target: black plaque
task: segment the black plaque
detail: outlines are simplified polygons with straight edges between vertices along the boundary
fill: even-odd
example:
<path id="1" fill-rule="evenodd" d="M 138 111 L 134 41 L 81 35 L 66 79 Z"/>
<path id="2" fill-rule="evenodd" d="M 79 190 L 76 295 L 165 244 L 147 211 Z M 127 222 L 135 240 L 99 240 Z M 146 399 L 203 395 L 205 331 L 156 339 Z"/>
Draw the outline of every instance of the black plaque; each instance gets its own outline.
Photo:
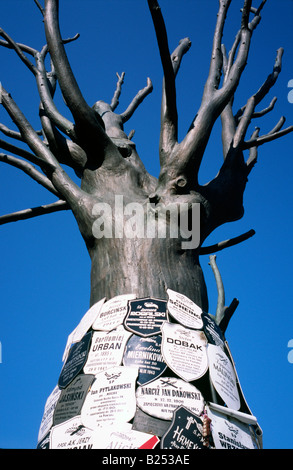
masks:
<path id="1" fill-rule="evenodd" d="M 167 301 L 151 298 L 146 298 L 142 299 L 137 299 L 128 302 L 128 311 L 124 323 L 126 328 L 139 336 L 146 337 L 158 334 L 160 332 L 162 324 L 167 320 Z"/>
<path id="2" fill-rule="evenodd" d="M 209 314 L 204 312 L 202 315 L 203 325 L 204 331 L 209 343 L 212 344 L 219 346 L 223 348 L 224 347 L 225 339 L 222 332 L 220 328 L 215 322 L 209 315 Z"/>
<path id="3" fill-rule="evenodd" d="M 185 407 L 180 407 L 175 410 L 171 426 L 163 436 L 160 445 L 161 449 L 204 449 L 204 439 L 201 432 L 203 423 L 200 418 Z"/>
<path id="4" fill-rule="evenodd" d="M 73 344 L 70 350 L 66 361 L 63 367 L 58 381 L 58 385 L 60 389 L 65 388 L 82 370 L 87 358 L 92 335 L 92 332 L 88 332 L 78 343 Z"/>
<path id="5" fill-rule="evenodd" d="M 139 368 L 139 373 L 137 382 L 141 385 L 148 383 L 156 379 L 164 372 L 167 367 L 161 352 L 161 337 L 160 335 L 144 338 L 136 335 L 132 335 L 127 344 L 123 360 L 124 365 L 129 366 L 135 366 Z"/>

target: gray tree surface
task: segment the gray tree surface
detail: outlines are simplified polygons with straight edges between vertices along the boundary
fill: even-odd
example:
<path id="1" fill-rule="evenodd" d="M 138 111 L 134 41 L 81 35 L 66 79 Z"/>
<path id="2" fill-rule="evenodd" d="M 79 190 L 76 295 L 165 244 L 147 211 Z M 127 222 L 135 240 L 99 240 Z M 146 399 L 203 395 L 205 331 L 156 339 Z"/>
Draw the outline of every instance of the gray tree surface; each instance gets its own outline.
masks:
<path id="1" fill-rule="evenodd" d="M 276 98 L 265 108 L 257 108 L 273 87 L 281 70 L 283 49 L 279 49 L 271 71 L 264 82 L 239 110 L 233 110 L 234 97 L 247 62 L 253 33 L 260 21 L 265 0 L 256 7 L 252 7 L 252 1 L 244 0 L 239 19 L 239 30 L 229 52 L 222 43 L 223 29 L 231 0 L 220 0 L 213 41 L 209 72 L 203 91 L 201 103 L 183 140 L 178 140 L 178 117 L 176 101 L 176 77 L 184 57 L 191 45 L 189 38 L 183 38 L 172 53 L 169 49 L 167 34 L 161 10 L 156 0 L 147 0 L 156 35 L 164 75 L 161 108 L 161 126 L 159 146 L 160 173 L 158 179 L 148 173 L 137 151 L 132 134 L 126 135 L 123 125 L 130 119 L 137 108 L 152 91 L 152 82 L 148 77 L 145 88 L 140 89 L 123 113 L 116 113 L 125 74 L 117 75 L 117 86 L 111 102 L 97 101 L 93 106 L 87 103 L 74 75 L 66 53 L 66 44 L 76 40 L 78 36 L 63 39 L 59 24 L 58 0 L 45 0 L 44 8 L 35 0 L 43 17 L 47 43 L 39 50 L 17 42 L 0 28 L 0 45 L 13 50 L 34 76 L 40 99 L 39 112 L 42 130 L 36 132 L 8 91 L 1 87 L 1 103 L 17 127 L 18 132 L 0 124 L 0 131 L 17 142 L 0 140 L 0 160 L 23 171 L 57 197 L 56 203 L 1 216 L 0 225 L 57 211 L 69 210 L 73 213 L 91 259 L 91 306 L 104 297 L 109 299 L 117 295 L 132 293 L 139 298 L 150 297 L 166 299 L 166 290 L 171 289 L 186 296 L 208 313 L 208 295 L 200 263 L 200 255 L 213 253 L 249 238 L 254 232 L 250 231 L 233 239 L 211 246 L 203 246 L 206 239 L 214 230 L 225 223 L 238 220 L 243 216 L 243 197 L 248 177 L 257 160 L 258 148 L 293 131 L 293 125 L 283 129 L 285 118 L 281 118 L 270 132 L 262 136 L 258 126 L 250 137 L 247 133 L 251 121 L 273 111 Z M 151 215 L 158 218 L 161 210 L 167 211 L 186 203 L 191 221 L 193 204 L 200 204 L 200 244 L 192 249 L 183 249 L 184 236 L 173 238 L 167 230 L 166 237 L 129 237 L 123 235 L 97 238 L 93 229 L 97 218 L 96 205 L 107 203 L 112 209 L 113 220 L 107 220 L 111 226 L 115 226 L 115 200 L 122 195 L 124 207 L 134 202 L 145 208 L 144 221 Z M 198 176 L 213 127 L 219 119 L 222 126 L 222 146 L 223 162 L 215 178 L 203 186 L 199 183 Z M 236 299 L 226 308 L 221 278 L 213 256 L 209 259 L 217 281 L 219 297 L 215 320 L 224 333 L 237 304 Z M 61 114 L 53 101 L 57 84 L 71 115 L 71 120 Z M 65 167 L 72 168 L 81 181 L 79 186 L 73 181 Z M 27 151 L 17 145 L 18 140 L 27 144 Z"/>

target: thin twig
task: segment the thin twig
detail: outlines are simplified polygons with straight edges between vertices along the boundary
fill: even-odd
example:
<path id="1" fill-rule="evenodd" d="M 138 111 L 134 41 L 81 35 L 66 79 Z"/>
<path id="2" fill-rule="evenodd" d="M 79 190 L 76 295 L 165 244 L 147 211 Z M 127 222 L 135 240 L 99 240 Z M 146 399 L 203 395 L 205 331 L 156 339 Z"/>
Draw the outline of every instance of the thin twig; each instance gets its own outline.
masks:
<path id="1" fill-rule="evenodd" d="M 199 254 L 201 255 L 205 255 L 217 252 L 240 243 L 248 239 L 254 235 L 255 231 L 252 229 L 247 232 L 243 233 L 243 234 L 233 238 L 226 240 L 220 242 L 216 244 L 204 247 L 201 247 L 200 250 Z"/>

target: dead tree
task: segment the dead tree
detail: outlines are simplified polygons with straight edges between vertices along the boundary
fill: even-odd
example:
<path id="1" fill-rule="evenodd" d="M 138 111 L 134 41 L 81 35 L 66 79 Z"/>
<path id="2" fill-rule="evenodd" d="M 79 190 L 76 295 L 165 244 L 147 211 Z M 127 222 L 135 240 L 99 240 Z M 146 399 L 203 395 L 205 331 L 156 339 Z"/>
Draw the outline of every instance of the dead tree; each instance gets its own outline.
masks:
<path id="1" fill-rule="evenodd" d="M 111 102 L 98 101 L 92 106 L 86 102 L 73 73 L 64 46 L 78 37 L 64 39 L 59 29 L 58 0 L 45 0 L 44 8 L 35 0 L 43 16 L 47 43 L 40 51 L 15 41 L 6 31 L 0 30 L 1 46 L 12 49 L 34 76 L 40 97 L 39 113 L 42 129 L 37 132 L 28 121 L 8 91 L 2 88 L 1 103 L 17 127 L 18 133 L 1 124 L 1 132 L 28 145 L 27 149 L 0 139 L 0 145 L 4 152 L 0 154 L 0 160 L 23 171 L 57 197 L 56 203 L 2 216 L 0 220 L 1 224 L 62 210 L 72 211 L 91 258 L 91 307 L 104 297 L 110 299 L 118 295 L 132 293 L 138 298 L 167 299 L 166 290 L 171 289 L 188 297 L 204 311 L 208 312 L 207 291 L 199 259 L 201 254 L 213 253 L 225 247 L 244 240 L 254 233 L 250 232 L 232 240 L 209 247 L 202 246 L 209 235 L 219 226 L 243 217 L 243 198 L 248 176 L 256 163 L 258 150 L 260 146 L 293 131 L 293 126 L 283 129 L 283 117 L 269 133 L 260 136 L 258 127 L 248 139 L 247 132 L 252 119 L 262 116 L 274 109 L 275 98 L 266 109 L 255 110 L 271 90 L 280 73 L 283 50 L 279 48 L 272 71 L 260 87 L 236 113 L 233 109 L 234 97 L 247 62 L 253 32 L 260 22 L 265 0 L 256 8 L 252 6 L 252 1 L 244 0 L 239 20 L 239 30 L 228 54 L 222 42 L 224 24 L 231 0 L 220 0 L 213 41 L 209 72 L 203 91 L 201 103 L 185 137 L 179 142 L 175 82 L 183 57 L 192 45 L 188 38 L 182 39 L 172 54 L 169 50 L 167 34 L 161 10 L 156 0 L 147 0 L 155 30 L 164 75 L 161 108 L 161 127 L 159 145 L 160 173 L 158 179 L 149 174 L 139 156 L 131 135 L 125 135 L 124 126 L 141 103 L 152 90 L 151 79 L 137 94 L 124 112 L 116 113 L 125 74 L 117 75 L 117 87 Z M 133 202 L 144 208 L 145 221 L 150 210 L 155 217 L 161 211 L 187 204 L 189 221 L 193 205 L 200 205 L 200 238 L 196 247 L 184 248 L 182 234 L 174 239 L 167 230 L 165 238 L 127 236 L 120 231 L 112 236 L 96 237 L 93 228 L 97 218 L 96 204 L 106 204 L 113 209 L 109 219 L 103 219 L 114 231 L 116 195 L 120 197 L 124 208 Z M 198 175 L 214 124 L 220 118 L 222 125 L 222 142 L 223 162 L 216 177 L 204 185 L 199 184 Z M 215 321 L 225 331 L 230 317 L 238 303 L 234 301 L 228 309 L 220 300 Z M 73 119 L 64 117 L 54 104 L 54 95 L 57 83 Z M 76 184 L 65 170 L 66 166 L 72 168 L 80 179 L 80 185 Z"/>

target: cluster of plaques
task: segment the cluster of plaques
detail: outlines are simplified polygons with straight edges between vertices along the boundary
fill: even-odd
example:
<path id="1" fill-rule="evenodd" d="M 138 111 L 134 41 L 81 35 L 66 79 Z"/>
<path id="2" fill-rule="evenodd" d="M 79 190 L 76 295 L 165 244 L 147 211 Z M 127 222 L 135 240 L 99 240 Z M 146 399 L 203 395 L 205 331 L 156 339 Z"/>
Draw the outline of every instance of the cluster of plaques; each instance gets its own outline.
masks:
<path id="1" fill-rule="evenodd" d="M 58 382 L 46 402 L 38 437 L 38 448 L 65 449 L 152 449 L 156 447 L 170 449 L 261 448 L 261 431 L 244 398 L 228 345 L 220 329 L 212 318 L 187 297 L 168 288 L 165 299 L 145 298 L 141 299 L 132 294 L 120 295 L 108 300 L 104 298 L 91 307 L 68 338 L 63 357 L 63 363 Z M 210 423 L 207 429 L 204 418 Z"/>

